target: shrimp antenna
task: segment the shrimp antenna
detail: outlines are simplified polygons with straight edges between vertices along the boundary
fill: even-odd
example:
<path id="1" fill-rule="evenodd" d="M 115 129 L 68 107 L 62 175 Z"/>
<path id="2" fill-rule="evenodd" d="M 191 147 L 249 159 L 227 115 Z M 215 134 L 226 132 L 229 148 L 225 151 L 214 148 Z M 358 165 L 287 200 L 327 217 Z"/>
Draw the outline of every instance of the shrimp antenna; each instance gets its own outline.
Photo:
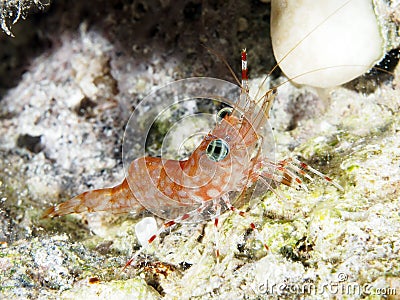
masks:
<path id="1" fill-rule="evenodd" d="M 235 73 L 229 64 L 223 56 L 215 50 L 210 48 L 203 44 L 200 44 L 211 53 L 216 56 L 219 60 L 221 60 L 228 69 L 230 72 L 232 76 L 239 86 L 242 87 L 242 85 Z"/>
<path id="2" fill-rule="evenodd" d="M 258 129 L 263 126 L 263 125 L 269 117 L 269 112 L 275 95 L 276 89 L 269 90 L 264 96 L 267 100 L 262 102 L 258 110 L 256 108 L 258 104 L 257 102 L 252 100 L 249 96 L 248 76 L 247 61 L 247 54 L 246 49 L 243 49 L 241 53 L 242 67 L 241 75 L 242 79 L 242 87 L 240 96 L 238 104 L 233 108 L 239 107 L 246 111 L 250 112 L 250 114 L 246 116 L 252 125 L 248 127 L 244 133 L 243 132 L 243 137 L 247 135 L 252 127 L 254 128 L 258 136 Z"/>
<path id="3" fill-rule="evenodd" d="M 226 60 L 221 54 L 214 50 L 208 47 L 203 44 L 201 44 L 201 45 L 223 62 L 230 72 L 232 76 L 241 89 L 240 98 L 239 97 L 239 102 L 236 106 L 235 104 L 231 113 L 232 114 L 236 112 L 238 107 L 242 107 L 243 108 L 249 103 L 248 90 L 249 89 L 248 84 L 247 61 L 246 49 L 243 49 L 241 54 L 242 62 L 241 81 L 239 81 L 239 79 L 229 64 Z M 243 113 L 239 111 L 240 115 L 241 114 Z"/>

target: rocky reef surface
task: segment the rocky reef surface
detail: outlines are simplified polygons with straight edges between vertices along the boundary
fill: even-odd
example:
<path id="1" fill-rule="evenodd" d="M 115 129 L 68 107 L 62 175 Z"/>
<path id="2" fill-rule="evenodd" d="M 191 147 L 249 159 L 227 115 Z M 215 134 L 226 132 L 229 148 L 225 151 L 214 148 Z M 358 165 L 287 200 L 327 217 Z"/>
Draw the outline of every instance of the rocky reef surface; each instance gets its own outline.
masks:
<path id="1" fill-rule="evenodd" d="M 40 219 L 43 210 L 86 190 L 116 185 L 124 176 L 121 154 L 124 128 L 133 108 L 149 92 L 171 81 L 192 76 L 208 76 L 231 80 L 229 70 L 200 44 L 218 51 L 239 74 L 241 48 L 248 47 L 252 91 L 256 90 L 274 64 L 268 36 L 269 1 L 254 1 L 250 4 L 224 1 L 97 1 L 72 4 L 68 1 L 54 1 L 44 14 L 31 16 L 11 26 L 14 39 L 2 33 L 0 55 L 0 297 L 46 299 L 95 299 L 128 297 L 138 299 L 235 299 L 292 298 L 299 295 L 312 300 L 324 297 L 374 298 L 384 294 L 394 300 L 400 293 L 400 79 L 398 48 L 394 47 L 381 66 L 388 69 L 390 73 L 375 71 L 338 88 L 319 90 L 284 83 L 280 88 L 272 110 L 270 123 L 275 136 L 277 159 L 295 156 L 329 176 L 344 187 L 344 192 L 314 175 L 314 182 L 306 181 L 309 191 L 281 188 L 285 201 L 268 191 L 243 206 L 246 216 L 228 213 L 221 215 L 218 241 L 221 254 L 219 261 L 214 258 L 215 238 L 212 222 L 179 225 L 158 240 L 126 270 L 121 270 L 131 254 L 140 248 L 134 229 L 136 223 L 149 214 L 114 216 L 107 213 L 72 215 L 55 219 Z M 270 249 L 268 253 L 249 227 L 253 221 Z M 287 81 L 276 71 L 266 82 L 272 87 Z M 390 16 L 395 27 L 399 23 L 395 11 Z M 160 227 L 164 220 L 156 218 Z"/>

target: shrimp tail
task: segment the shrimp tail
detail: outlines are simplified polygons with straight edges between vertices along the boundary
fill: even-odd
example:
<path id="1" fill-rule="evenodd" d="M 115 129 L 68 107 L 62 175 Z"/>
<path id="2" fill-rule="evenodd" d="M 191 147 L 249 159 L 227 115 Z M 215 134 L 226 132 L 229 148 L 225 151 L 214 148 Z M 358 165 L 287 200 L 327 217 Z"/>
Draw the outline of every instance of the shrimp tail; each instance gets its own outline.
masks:
<path id="1" fill-rule="evenodd" d="M 51 207 L 44 211 L 42 218 L 51 218 L 65 215 L 73 213 L 89 212 L 104 211 L 108 211 L 114 214 L 126 213 L 130 212 L 134 213 L 138 213 L 145 208 L 139 203 L 130 189 L 126 178 L 121 184 L 114 187 L 101 189 L 85 192 L 55 206 Z"/>

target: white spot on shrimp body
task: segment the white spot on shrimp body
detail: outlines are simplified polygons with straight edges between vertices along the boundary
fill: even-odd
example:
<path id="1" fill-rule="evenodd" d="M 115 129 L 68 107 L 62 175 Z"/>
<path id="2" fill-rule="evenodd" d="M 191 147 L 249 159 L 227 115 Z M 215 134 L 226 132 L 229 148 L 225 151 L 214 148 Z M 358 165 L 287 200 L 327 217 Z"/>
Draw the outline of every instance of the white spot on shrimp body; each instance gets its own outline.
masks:
<path id="1" fill-rule="evenodd" d="M 165 186 L 165 180 L 163 179 L 159 181 L 159 186 L 162 188 L 166 187 Z"/>
<path id="2" fill-rule="evenodd" d="M 164 191 L 165 194 L 169 196 L 171 196 L 173 192 L 170 186 L 167 186 Z"/>
<path id="3" fill-rule="evenodd" d="M 207 190 L 207 195 L 212 198 L 214 198 L 220 195 L 220 192 L 216 189 L 211 189 Z"/>
<path id="4" fill-rule="evenodd" d="M 182 190 L 179 190 L 178 193 L 179 196 L 183 198 L 186 198 L 187 196 L 187 192 Z"/>
<path id="5" fill-rule="evenodd" d="M 153 178 L 157 178 L 158 174 L 159 174 L 158 170 L 155 170 L 151 172 L 151 177 Z"/>
<path id="6" fill-rule="evenodd" d="M 192 195 L 191 198 L 196 202 L 201 203 L 205 200 L 203 198 L 195 195 Z"/>

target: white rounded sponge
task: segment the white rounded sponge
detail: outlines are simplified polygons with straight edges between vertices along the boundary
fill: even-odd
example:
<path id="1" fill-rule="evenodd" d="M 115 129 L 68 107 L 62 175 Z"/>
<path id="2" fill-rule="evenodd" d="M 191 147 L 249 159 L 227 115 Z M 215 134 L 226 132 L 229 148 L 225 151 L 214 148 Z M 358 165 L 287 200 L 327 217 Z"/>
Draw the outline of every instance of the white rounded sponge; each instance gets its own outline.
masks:
<path id="1" fill-rule="evenodd" d="M 381 35 L 371 0 L 272 0 L 271 25 L 271 32 L 272 44 L 275 57 L 285 75 L 296 83 L 325 88 L 339 85 L 349 81 L 365 73 L 384 56 L 384 40 Z"/>

